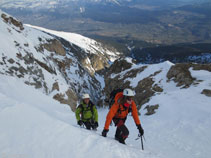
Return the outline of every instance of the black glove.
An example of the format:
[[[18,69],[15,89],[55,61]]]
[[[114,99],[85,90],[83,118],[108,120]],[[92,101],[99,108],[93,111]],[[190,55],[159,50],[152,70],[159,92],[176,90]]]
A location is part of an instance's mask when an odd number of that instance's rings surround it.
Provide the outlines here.
[[[96,123],[95,121],[94,125],[96,129],[98,126],[99,126],[97,121]]]
[[[80,120],[76,123],[81,126],[83,125],[83,121],[81,120]]]
[[[141,136],[145,135],[144,134],[144,131],[140,123],[138,126],[137,124],[137,127]]]
[[[102,136],[105,137],[106,137],[109,130],[104,129],[102,132]]]

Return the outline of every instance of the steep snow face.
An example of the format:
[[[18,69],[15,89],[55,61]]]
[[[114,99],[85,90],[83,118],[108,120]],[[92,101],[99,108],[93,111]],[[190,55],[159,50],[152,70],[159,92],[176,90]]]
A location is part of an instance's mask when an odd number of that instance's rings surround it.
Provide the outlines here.
[[[6,75],[17,77],[24,82],[29,85],[35,86],[35,88],[40,88],[45,93],[53,97],[61,102],[66,104],[70,104],[73,109],[76,104],[78,98],[81,94],[85,92],[90,93],[95,102],[101,97],[101,86],[94,76],[92,76],[88,73],[80,62],[76,54],[77,53],[82,56],[84,56],[81,48],[75,46],[73,47],[67,40],[66,43],[69,46],[65,46],[58,40],[53,36],[47,34],[35,29],[31,28],[27,26],[23,26],[21,22],[1,11],[0,12],[0,32],[1,36],[0,41],[1,44],[0,49],[0,73]],[[64,40],[61,42],[65,42]]]
[[[111,138],[105,138],[100,135],[102,129],[102,125],[97,132],[88,131],[82,128],[77,127],[74,114],[66,105],[61,105],[53,100],[49,97],[30,87],[24,84],[19,80],[13,77],[4,76],[0,75],[0,98],[1,102],[0,107],[0,122],[1,126],[0,131],[0,153],[1,157],[18,157],[25,158],[29,157],[32,158],[68,158],[72,157],[77,158],[77,157],[84,158],[119,158],[117,157],[126,158],[132,158],[148,157],[153,158],[155,154],[148,152],[143,152],[137,147],[123,146]],[[105,119],[99,115],[101,120]],[[101,125],[104,123],[100,121]]]
[[[210,148],[211,144],[211,129],[210,125],[211,117],[211,103],[210,98],[200,94],[201,89],[211,87],[210,78],[211,72],[205,71],[197,71],[190,69],[192,75],[198,79],[204,80],[196,86],[192,86],[188,89],[175,88],[175,83],[172,81],[163,86],[166,88],[164,93],[155,96],[150,100],[149,104],[159,103],[160,107],[154,115],[149,116],[143,115],[146,111],[142,107],[140,119],[145,132],[144,151],[141,150],[141,139],[136,140],[138,131],[131,116],[128,116],[126,124],[130,131],[130,135],[126,141],[126,145],[122,145],[113,139],[115,132],[115,126],[110,126],[107,139],[101,136],[108,109],[98,109],[99,117],[99,129],[95,132],[86,130],[77,126],[75,116],[68,106],[59,104],[50,97],[43,94],[31,87],[26,85],[18,79],[10,76],[0,75],[0,98],[1,102],[0,107],[0,122],[1,126],[0,131],[0,155],[3,157],[58,158],[62,157],[65,158],[73,157],[88,158],[109,158],[164,158],[210,158],[211,154]]]

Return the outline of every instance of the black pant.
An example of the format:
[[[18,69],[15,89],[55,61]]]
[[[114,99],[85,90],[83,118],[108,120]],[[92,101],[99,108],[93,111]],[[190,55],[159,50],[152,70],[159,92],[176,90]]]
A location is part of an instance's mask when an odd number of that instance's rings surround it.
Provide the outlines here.
[[[85,121],[83,122],[86,128],[86,129],[91,130],[91,128],[95,130],[96,128],[93,122],[91,121]]]
[[[115,139],[119,141],[121,143],[125,144],[125,140],[128,136],[129,135],[129,131],[127,127],[126,127],[124,123],[125,123],[126,119],[127,118],[123,119],[114,118],[113,120],[115,124],[115,126],[117,126],[116,132],[115,135]]]

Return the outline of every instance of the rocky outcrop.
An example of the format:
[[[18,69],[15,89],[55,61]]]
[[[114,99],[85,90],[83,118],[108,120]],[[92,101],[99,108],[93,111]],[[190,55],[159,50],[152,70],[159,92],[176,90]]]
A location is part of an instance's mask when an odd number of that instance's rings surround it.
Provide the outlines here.
[[[124,76],[120,76],[122,75],[120,73],[131,68],[132,67],[132,63],[129,63],[127,60],[123,59],[119,59],[114,62],[109,69],[107,69],[105,76],[105,86],[104,90],[105,94],[107,97],[108,98],[110,94],[114,89],[118,89],[120,88],[122,89],[127,88],[131,88],[130,83],[131,82],[127,81],[125,83],[125,79],[130,78],[132,78],[136,76],[136,74],[141,72],[146,68],[145,66],[141,68],[137,69],[134,69],[130,71],[126,72]]]
[[[156,111],[159,107],[159,105],[158,104],[154,105],[150,105],[152,106],[148,105],[143,109],[146,109],[148,111],[144,114],[147,115],[151,115],[155,113],[156,112],[155,109]]]
[[[105,76],[105,86],[104,91],[107,97],[105,98],[109,98],[110,93],[115,89],[121,88],[122,89],[126,88],[130,88],[134,90],[136,94],[134,98],[137,104],[139,110],[140,109],[142,105],[148,102],[152,96],[156,93],[160,93],[164,90],[157,84],[155,84],[153,77],[159,74],[162,71],[157,71],[151,74],[147,77],[141,80],[140,80],[135,88],[131,87],[131,82],[133,82],[132,78],[136,78],[137,74],[141,74],[147,67],[148,66],[141,66],[137,68],[131,69],[131,68],[133,64],[127,60],[123,59],[119,59],[114,62],[112,66],[108,69],[107,73]],[[131,81],[126,80],[131,79]]]
[[[170,79],[168,80],[173,79],[175,83],[176,82],[178,87],[183,86],[184,88],[188,88],[193,82],[196,79],[192,77],[190,72],[189,69],[191,66],[191,64],[177,64],[173,66],[172,66],[168,73],[167,74],[167,78]]]
[[[7,15],[3,13],[1,15],[2,20],[3,19],[5,20],[3,21],[9,24],[11,24],[15,26],[20,29],[20,31],[24,30],[23,24],[19,21],[18,21],[12,17]],[[15,30],[18,31],[19,33],[19,30]]]
[[[109,67],[109,65],[108,60],[107,60],[100,55],[92,54],[90,55],[89,56],[90,60],[93,68],[94,68],[95,71],[99,71],[104,69],[108,67]]]
[[[95,53],[85,50],[81,48],[74,44],[70,43],[62,38],[58,37],[54,37],[59,41],[60,41],[63,46],[69,51],[71,51],[74,55],[75,58],[81,63],[82,67],[83,67],[88,71],[90,75],[94,77],[94,74],[98,71],[104,70],[105,68],[109,67],[109,61],[110,61],[106,54],[104,54],[105,50],[103,49],[102,48],[102,52],[95,50]]]
[[[211,72],[211,64],[199,64],[189,63],[186,63],[182,64],[177,64],[171,67],[171,68],[167,74],[167,77],[170,81],[171,79],[175,82],[176,82],[178,87],[182,86],[182,88],[187,88],[192,84],[197,84],[197,83],[196,79],[192,77],[190,72],[189,69],[192,68],[194,70],[205,70]]]
[[[136,97],[135,98],[137,103],[140,103],[137,105],[139,105],[138,109],[140,109],[143,104],[147,103],[150,99],[150,97],[154,95],[155,93],[152,89],[152,84],[153,86],[154,82],[152,78],[148,77],[149,78],[144,78],[143,80],[139,81],[138,85],[135,89],[136,93]]]
[[[205,70],[211,72],[211,64],[191,64],[191,67],[193,67],[193,70]]]
[[[26,84],[34,87],[47,95],[51,96],[62,104],[68,104],[74,112],[77,105],[77,101],[79,100],[82,93],[89,93],[93,102],[96,103],[102,98],[101,86],[99,82],[89,70],[97,70],[104,69],[105,66],[108,66],[108,62],[107,58],[103,57],[103,53],[92,55],[88,54],[81,48],[61,38],[30,28],[27,26],[23,27],[22,23],[3,13],[0,18],[0,24],[1,26],[0,33],[12,39],[5,42],[11,47],[5,46],[0,46],[4,52],[0,51],[0,74],[12,76],[19,78]],[[89,66],[83,65],[82,60],[87,58],[91,61]]]
[[[58,82],[55,82],[54,84],[53,82],[52,91],[56,90],[59,91],[60,90]]]
[[[157,95],[164,95],[169,92],[163,89],[168,85],[170,80],[172,80],[178,84],[176,85],[182,88],[187,88],[192,85],[196,87],[202,82],[202,80],[198,80],[191,75],[192,71],[205,70],[211,72],[211,64],[196,64],[192,63],[178,64],[173,64],[167,61],[159,64],[145,65],[137,65],[129,60],[124,59],[120,59],[115,61],[107,71],[105,78],[105,86],[104,91],[107,99],[108,99],[112,90],[120,88],[122,89],[129,88],[133,89],[136,93],[134,99],[137,105],[137,108],[140,109],[143,105],[145,106],[152,99]],[[154,105],[149,105],[144,108],[148,111],[145,115],[150,115],[154,114],[156,109],[158,109],[159,105],[159,100],[152,100]],[[202,93],[203,94],[210,97],[211,95],[211,90],[205,88]],[[153,101],[157,101],[157,105],[155,102]]]
[[[75,111],[76,109],[76,104],[78,100],[78,98],[76,94],[72,90],[68,89],[65,93],[66,94],[58,93],[52,97],[54,98],[54,99],[58,101],[62,104],[67,104],[71,107],[72,111]],[[67,95],[67,99],[66,97]]]
[[[211,90],[209,89],[205,89],[200,93],[205,95],[207,95],[205,96],[211,97]]]
[[[49,51],[50,52],[54,52],[59,55],[64,56],[66,55],[66,52],[62,44],[58,40],[54,39],[53,40],[51,39],[52,40],[47,40],[47,43],[40,44],[39,48],[36,49],[40,52],[43,52],[44,50],[45,49]],[[41,37],[40,40],[42,41]]]
[[[131,68],[132,67],[132,63],[130,63],[126,60],[123,58],[124,59],[119,59],[114,62],[109,69],[107,75],[113,74],[111,73],[117,74],[121,72]]]
[[[152,87],[152,90],[156,92],[161,92],[159,93],[163,92],[163,89],[159,86],[156,84]]]

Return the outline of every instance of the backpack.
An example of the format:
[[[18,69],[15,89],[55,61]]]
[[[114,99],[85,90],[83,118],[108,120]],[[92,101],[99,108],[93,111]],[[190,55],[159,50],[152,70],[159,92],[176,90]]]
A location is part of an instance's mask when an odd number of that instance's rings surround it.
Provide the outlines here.
[[[94,110],[93,109],[94,105],[90,100],[89,104],[92,115],[93,117],[94,113]],[[82,104],[81,104],[77,107],[82,109],[81,111],[82,119],[83,117],[84,108]]]
[[[123,92],[123,89],[115,89],[110,93],[109,102],[109,110],[111,108],[115,101],[115,99],[116,95],[120,92]],[[127,110],[128,109],[129,114],[131,111],[132,113],[132,109],[131,106],[128,108],[124,107],[126,106],[123,106],[124,110]],[[118,113],[121,113],[120,107],[119,105]]]
[[[117,93],[122,92],[123,92],[123,89],[114,89],[110,94],[108,102],[109,104],[109,109],[110,109],[112,105],[113,105],[115,101],[115,97]]]
[[[109,110],[111,108],[115,101],[115,99],[116,95],[120,92],[123,92],[123,89],[117,89],[113,90],[110,94],[109,101]],[[132,112],[132,110],[131,106],[128,108],[126,108],[123,104],[124,111],[128,110],[128,113]],[[122,112],[120,107],[120,103],[119,105],[119,109],[118,107],[117,113],[121,114],[120,113]],[[116,125],[116,120],[118,123],[118,119],[114,118],[112,119],[115,125]],[[126,115],[126,118],[123,120],[126,121],[127,117]],[[112,126],[112,122],[111,121],[110,126]]]

